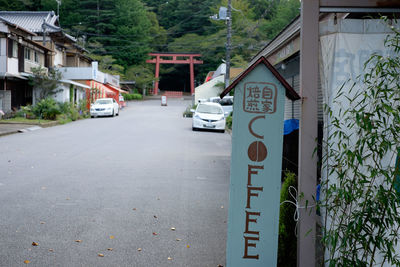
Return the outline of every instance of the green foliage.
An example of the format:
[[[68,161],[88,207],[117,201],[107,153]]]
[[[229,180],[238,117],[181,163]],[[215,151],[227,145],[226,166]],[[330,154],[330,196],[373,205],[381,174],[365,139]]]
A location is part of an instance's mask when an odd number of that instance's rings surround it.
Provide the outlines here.
[[[104,55],[90,54],[89,56],[94,60],[99,62],[99,70],[113,75],[119,75],[120,77],[124,77],[124,67],[116,63],[118,61],[109,55]],[[99,43],[91,43],[92,47],[96,45],[97,45],[97,49],[98,49],[103,46]]]
[[[30,105],[26,105],[28,106],[21,106],[20,110],[19,110],[15,113],[15,117],[24,118],[35,118],[35,116],[32,110],[32,106]]]
[[[201,53],[204,63],[195,67],[197,81],[203,81],[206,75],[210,70],[214,70],[222,63],[221,59],[225,59],[226,27],[226,22],[210,20],[209,16],[218,13],[219,6],[227,6],[227,0],[115,0],[63,0],[60,9],[60,24],[63,29],[79,40],[79,44],[90,51],[90,56],[99,62],[100,70],[129,77],[130,68],[141,68],[147,58],[147,54],[152,51],[171,52],[194,52]],[[300,0],[232,0],[233,9],[232,14],[232,66],[239,67],[244,67],[251,58],[292,19],[299,13]],[[162,65],[160,70],[162,86],[169,84],[171,90],[189,88],[188,67],[184,65],[174,65],[166,66]],[[53,0],[16,0],[10,1],[0,0],[0,10],[57,10],[57,3]],[[151,87],[154,64],[147,64],[146,70],[137,77],[139,89]]]
[[[147,65],[137,65],[128,67],[125,73],[125,76],[127,80],[131,80],[135,81],[135,87],[140,89],[142,90],[148,88],[152,88],[152,84],[154,79],[154,74],[152,70],[150,70],[151,65],[150,67],[147,63]]]
[[[137,93],[129,94],[124,93],[122,94],[123,96],[125,101],[134,100],[142,100],[143,98],[143,96],[142,95]]]
[[[119,36],[112,41],[113,47],[109,49],[115,56],[120,64],[126,66],[143,63],[147,56],[147,55],[151,50],[148,45],[151,40],[149,34],[150,34],[151,22],[142,3],[138,0],[115,0],[115,12],[113,20],[113,24],[115,25],[115,34]]]
[[[33,107],[32,111],[35,115],[37,118],[41,118],[49,120],[55,120],[57,115],[62,113],[59,106],[54,99],[50,98],[45,98],[47,99],[43,99],[39,102]]]
[[[330,134],[327,141],[325,162],[329,179],[321,185],[323,200],[322,206],[326,211],[326,219],[323,241],[329,256],[325,259],[330,266],[390,266],[400,266],[400,251],[394,250],[400,239],[400,217],[398,213],[400,209],[400,203],[395,187],[396,178],[399,174],[399,168],[394,165],[394,160],[399,153],[398,149],[400,137],[400,92],[399,88],[400,80],[399,70],[400,64],[400,30],[392,28],[394,35],[385,40],[385,44],[394,53],[390,56],[373,55],[365,64],[365,73],[362,78],[347,91],[342,87],[335,98],[333,105],[338,105],[339,113],[334,113],[330,107],[326,107],[330,122]],[[345,96],[348,100],[348,104],[338,100],[339,96]]]
[[[296,222],[294,218],[294,214],[296,213],[296,207],[292,204],[287,202],[283,203],[285,201],[296,201],[289,193],[297,189],[297,180],[295,174],[288,171],[285,174],[284,181],[282,185],[280,197],[281,207],[280,205],[279,224],[278,254],[278,266],[283,267],[287,267],[296,266],[297,260],[297,238],[295,233],[296,229]]]
[[[227,118],[226,116],[226,126],[228,129],[232,129],[232,124],[233,118],[231,113]]]
[[[269,39],[273,38],[292,20],[298,15],[299,15],[300,1],[296,0],[280,0],[276,8],[276,12],[270,20],[265,20],[261,23],[260,30],[264,32],[265,36]]]
[[[187,117],[191,118],[193,115],[193,114],[190,110],[192,109],[196,110],[197,106],[197,104],[193,105],[192,107],[192,105],[188,106],[183,113],[183,117]]]
[[[35,67],[31,69],[33,75],[30,79],[30,83],[33,87],[34,93],[37,99],[41,100],[50,97],[58,92],[58,84],[61,79],[61,74],[58,70],[54,69],[50,69],[48,70],[40,66],[39,67]]]

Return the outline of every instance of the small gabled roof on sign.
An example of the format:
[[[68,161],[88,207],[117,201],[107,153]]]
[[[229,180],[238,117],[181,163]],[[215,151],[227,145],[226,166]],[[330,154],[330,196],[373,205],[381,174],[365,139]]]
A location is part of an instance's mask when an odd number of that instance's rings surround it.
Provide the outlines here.
[[[257,66],[260,64],[264,64],[278,80],[282,85],[285,89],[287,97],[292,100],[296,100],[300,99],[300,97],[297,93],[286,81],[278,72],[268,61],[265,57],[261,56],[255,63],[248,67],[245,71],[240,74],[238,78],[234,80],[232,84],[231,84],[221,93],[220,97],[222,98],[226,95],[242,80]]]

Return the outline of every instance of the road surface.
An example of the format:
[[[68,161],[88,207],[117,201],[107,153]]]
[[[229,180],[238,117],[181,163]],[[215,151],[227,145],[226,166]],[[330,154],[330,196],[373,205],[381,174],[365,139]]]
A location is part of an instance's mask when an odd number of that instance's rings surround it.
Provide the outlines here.
[[[182,118],[182,112],[191,102],[168,99],[168,107],[162,107],[159,100],[131,102],[118,117],[89,119],[30,132],[0,137],[0,266],[91,266],[212,266],[225,265],[225,256],[231,139],[229,134],[209,132],[191,132],[191,118]]]

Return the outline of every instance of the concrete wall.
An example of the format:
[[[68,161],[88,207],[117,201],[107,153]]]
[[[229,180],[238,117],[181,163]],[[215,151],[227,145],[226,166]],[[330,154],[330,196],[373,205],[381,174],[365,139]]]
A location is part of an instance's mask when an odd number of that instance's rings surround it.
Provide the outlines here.
[[[1,90],[0,93],[0,109],[4,111],[3,112],[7,113],[7,112],[11,111],[11,91],[7,90]]]
[[[106,74],[98,70],[97,66],[98,65],[94,64],[90,67],[67,67],[59,68],[60,72],[62,73],[63,79],[76,80],[94,80],[101,83],[105,83],[105,76]]]

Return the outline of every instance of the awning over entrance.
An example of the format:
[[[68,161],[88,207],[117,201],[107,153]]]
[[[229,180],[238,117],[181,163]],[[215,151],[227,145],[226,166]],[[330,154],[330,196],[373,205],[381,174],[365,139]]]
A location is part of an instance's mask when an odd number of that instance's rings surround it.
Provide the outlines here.
[[[22,76],[17,74],[13,74],[8,72],[1,72],[0,75],[0,79],[9,78],[14,78],[18,79],[27,80],[28,78]]]
[[[60,80],[61,83],[64,83],[74,85],[78,87],[89,89],[92,87],[76,82],[75,82],[71,80]]]
[[[108,83],[107,82],[106,86],[119,92],[120,93],[130,93],[127,91],[123,90],[120,88],[115,86]]]

